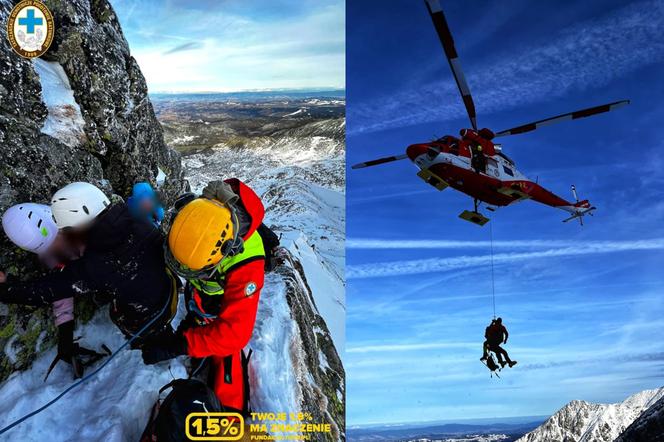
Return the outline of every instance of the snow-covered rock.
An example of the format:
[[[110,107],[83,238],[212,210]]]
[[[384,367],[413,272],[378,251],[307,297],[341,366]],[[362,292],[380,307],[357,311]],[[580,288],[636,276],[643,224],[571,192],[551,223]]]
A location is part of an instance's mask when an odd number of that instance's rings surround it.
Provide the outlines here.
[[[662,397],[639,416],[614,442],[660,442],[664,441],[664,397]]]
[[[520,438],[517,442],[549,442],[553,441],[568,442],[612,442],[646,410],[664,396],[664,387],[653,390],[646,390],[631,396],[621,403],[611,404],[599,404],[576,400],[567,404],[538,428]]]
[[[67,75],[59,63],[45,61],[36,57],[33,61],[34,68],[38,75],[42,90],[42,98],[48,109],[48,115],[41,129],[42,133],[55,137],[70,147],[76,147],[88,141],[84,131],[85,122],[82,116],[80,108],[75,100]]]

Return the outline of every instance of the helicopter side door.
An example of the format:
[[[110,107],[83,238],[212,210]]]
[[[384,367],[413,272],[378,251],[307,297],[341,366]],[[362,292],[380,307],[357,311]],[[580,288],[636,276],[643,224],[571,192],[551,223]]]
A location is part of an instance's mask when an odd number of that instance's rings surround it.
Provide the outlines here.
[[[500,179],[500,170],[498,162],[493,158],[488,156],[487,161],[486,174],[493,178]]]

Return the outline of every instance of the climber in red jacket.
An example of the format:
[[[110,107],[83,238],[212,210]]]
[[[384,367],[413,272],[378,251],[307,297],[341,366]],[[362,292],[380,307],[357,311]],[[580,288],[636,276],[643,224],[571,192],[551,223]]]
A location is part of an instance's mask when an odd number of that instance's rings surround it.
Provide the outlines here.
[[[264,216],[264,207],[254,191],[237,179],[210,182],[199,199],[190,195],[181,198],[176,205],[177,212],[172,221],[165,250],[166,262],[171,269],[186,280],[185,295],[189,314],[171,338],[155,343],[143,351],[144,361],[149,364],[184,354],[198,358],[211,357],[215,391],[224,407],[246,413],[248,409],[248,386],[246,375],[248,357],[242,352],[252,336],[261,291],[264,280],[266,250],[259,230]]]

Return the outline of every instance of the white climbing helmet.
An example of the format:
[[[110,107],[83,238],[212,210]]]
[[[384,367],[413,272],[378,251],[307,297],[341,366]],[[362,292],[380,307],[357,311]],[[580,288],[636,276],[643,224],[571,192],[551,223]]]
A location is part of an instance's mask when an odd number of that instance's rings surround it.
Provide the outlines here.
[[[5,233],[14,244],[25,250],[39,254],[46,252],[57,236],[58,230],[56,223],[53,219],[50,207],[46,205],[31,203],[25,203],[12,206],[5,212],[2,218],[2,226]]]
[[[60,229],[68,227],[79,227],[89,223],[93,220],[110,205],[110,201],[100,189],[90,183],[80,182],[74,182],[64,187],[56,192],[51,199],[51,208],[55,222]]]

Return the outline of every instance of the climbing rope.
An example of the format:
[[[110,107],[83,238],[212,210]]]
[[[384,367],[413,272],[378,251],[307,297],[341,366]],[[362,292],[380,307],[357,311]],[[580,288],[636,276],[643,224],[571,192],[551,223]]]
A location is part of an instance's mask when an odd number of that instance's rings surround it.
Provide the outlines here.
[[[25,415],[19,419],[6,426],[0,430],[0,435],[1,435],[20,424],[50,407],[75,388],[92,378],[98,373],[122,350],[129,345],[135,340],[159,319],[164,314],[171,303],[171,298],[169,297],[168,301],[159,313],[159,314],[145,324],[137,333],[133,335],[114,352],[95,370],[74,383],[63,391],[53,399],[41,407]]]
[[[490,242],[491,270],[492,292],[493,308],[493,319],[496,319],[496,307],[495,286],[494,263],[493,239],[492,227],[492,223],[489,223],[490,238]]]

